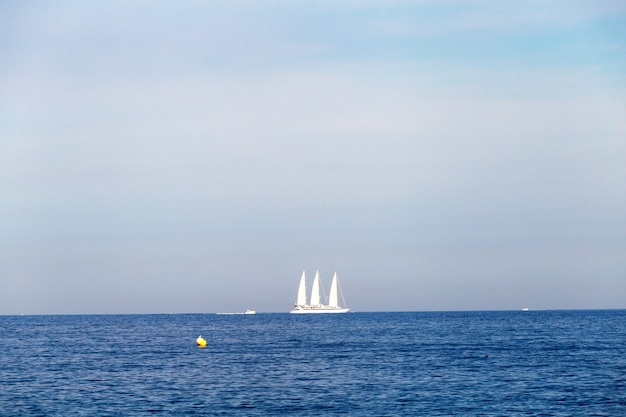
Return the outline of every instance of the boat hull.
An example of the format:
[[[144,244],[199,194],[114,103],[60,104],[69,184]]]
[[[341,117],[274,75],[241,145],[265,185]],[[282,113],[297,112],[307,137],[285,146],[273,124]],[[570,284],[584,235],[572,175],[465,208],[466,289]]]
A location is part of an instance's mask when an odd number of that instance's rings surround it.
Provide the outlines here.
[[[347,308],[339,308],[317,307],[312,308],[310,307],[297,307],[292,309],[290,313],[295,314],[331,314],[346,313],[351,309]]]

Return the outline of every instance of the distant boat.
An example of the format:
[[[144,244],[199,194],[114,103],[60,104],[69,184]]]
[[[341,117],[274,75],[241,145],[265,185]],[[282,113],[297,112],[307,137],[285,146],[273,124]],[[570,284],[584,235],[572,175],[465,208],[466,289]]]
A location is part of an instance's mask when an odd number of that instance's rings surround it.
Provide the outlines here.
[[[349,308],[340,306],[338,300],[338,294],[340,294],[345,307],[345,300],[343,300],[343,295],[338,284],[337,273],[334,274],[329,295],[328,304],[322,304],[320,300],[320,287],[319,272],[316,273],[311,290],[310,304],[307,304],[306,293],[306,283],[305,272],[303,271],[298,289],[297,300],[291,313],[298,314],[329,313],[345,313],[349,311]]]
[[[529,311],[529,308],[526,307],[521,310],[523,311]]]
[[[229,312],[217,313],[215,314],[222,315],[237,315],[252,314],[256,314],[256,312],[257,311],[248,309],[244,312]]]

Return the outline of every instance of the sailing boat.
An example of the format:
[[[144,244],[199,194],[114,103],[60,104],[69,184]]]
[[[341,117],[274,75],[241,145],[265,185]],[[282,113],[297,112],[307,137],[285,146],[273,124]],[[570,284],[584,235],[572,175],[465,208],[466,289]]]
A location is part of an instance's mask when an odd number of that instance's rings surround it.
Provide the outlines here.
[[[330,293],[327,305],[321,303],[320,298],[320,293],[319,272],[317,270],[311,290],[310,304],[307,304],[306,293],[306,283],[305,272],[303,271],[298,289],[297,300],[291,313],[301,314],[320,313],[345,313],[349,311],[349,308],[340,306],[338,302],[338,295],[340,290],[336,273],[334,274],[331,286]],[[342,293],[342,299],[344,306],[345,304]]]

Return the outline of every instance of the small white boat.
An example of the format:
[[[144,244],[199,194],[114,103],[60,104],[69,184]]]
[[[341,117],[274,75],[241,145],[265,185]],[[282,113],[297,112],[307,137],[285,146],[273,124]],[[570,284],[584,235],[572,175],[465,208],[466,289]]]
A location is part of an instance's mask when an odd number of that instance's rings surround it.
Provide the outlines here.
[[[227,312],[217,313],[215,314],[222,315],[233,315],[256,314],[256,312],[257,311],[248,309],[244,312]]]
[[[345,301],[338,283],[337,274],[334,274],[328,300],[328,304],[322,304],[320,300],[320,290],[319,273],[317,270],[313,283],[311,294],[310,303],[307,304],[306,293],[306,283],[305,272],[303,271],[300,282],[298,291],[297,300],[291,313],[298,314],[333,313],[347,313],[350,309],[339,305],[338,296],[340,294],[345,307]]]

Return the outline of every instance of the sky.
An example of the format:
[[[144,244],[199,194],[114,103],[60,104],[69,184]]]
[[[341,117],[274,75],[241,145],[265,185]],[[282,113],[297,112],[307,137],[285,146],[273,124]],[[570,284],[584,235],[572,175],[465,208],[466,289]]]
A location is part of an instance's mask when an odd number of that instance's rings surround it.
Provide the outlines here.
[[[1,2],[0,40],[0,314],[206,313],[235,311],[286,312],[293,306],[302,270],[310,281],[318,269],[327,293],[333,272],[337,272],[346,303],[355,311],[410,311],[626,308],[626,6],[623,2],[590,0],[502,2],[498,0],[332,1],[223,1],[115,1]]]

